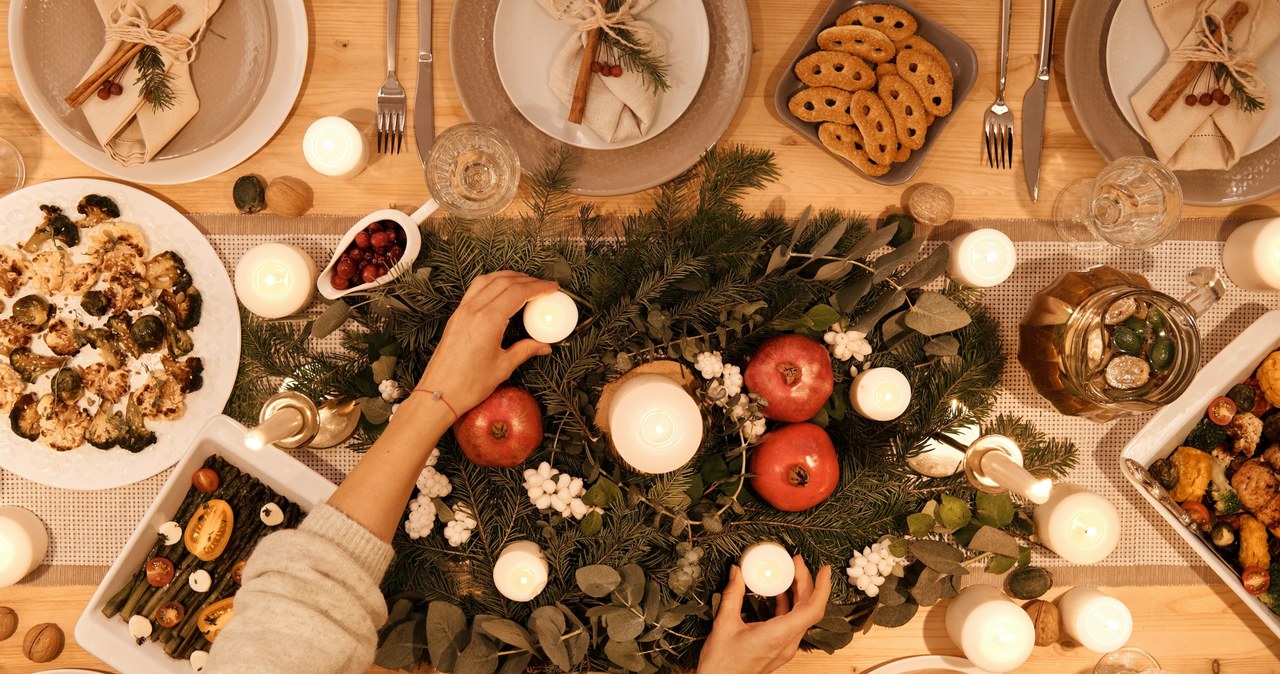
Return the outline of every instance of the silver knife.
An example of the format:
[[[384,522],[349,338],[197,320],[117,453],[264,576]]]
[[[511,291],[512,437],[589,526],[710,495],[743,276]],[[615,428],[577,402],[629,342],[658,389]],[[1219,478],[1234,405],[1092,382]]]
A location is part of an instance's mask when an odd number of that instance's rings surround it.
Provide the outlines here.
[[[1022,113],[1023,123],[1023,150],[1024,172],[1028,189],[1033,202],[1038,199],[1038,187],[1044,136],[1044,127],[1052,52],[1055,0],[1044,0],[1039,63],[1036,78],[1024,97]]]
[[[415,95],[414,120],[414,134],[420,160],[424,169],[434,140],[434,119],[432,81],[432,0],[419,0],[418,17],[419,42],[418,57],[418,77]]]

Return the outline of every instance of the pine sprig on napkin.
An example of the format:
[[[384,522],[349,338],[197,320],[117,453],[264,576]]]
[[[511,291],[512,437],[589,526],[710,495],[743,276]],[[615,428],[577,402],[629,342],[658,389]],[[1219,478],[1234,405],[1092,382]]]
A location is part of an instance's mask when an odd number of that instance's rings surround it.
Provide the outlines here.
[[[638,44],[631,31],[615,26],[611,31],[601,31],[601,41],[611,57],[626,69],[639,74],[644,78],[647,88],[656,93],[669,90],[670,84],[667,78],[668,66],[664,59],[653,54]],[[604,0],[605,11],[611,13],[618,11],[624,0]]]
[[[176,100],[176,94],[172,87],[172,76],[168,71],[160,51],[155,46],[145,46],[139,53],[135,61],[135,67],[139,74],[134,84],[141,84],[141,96],[151,107],[153,112],[172,108]]]

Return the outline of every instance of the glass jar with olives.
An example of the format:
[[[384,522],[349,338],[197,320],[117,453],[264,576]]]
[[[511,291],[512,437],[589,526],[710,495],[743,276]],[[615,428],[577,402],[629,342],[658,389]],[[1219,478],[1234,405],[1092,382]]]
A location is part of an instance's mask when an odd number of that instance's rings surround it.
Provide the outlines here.
[[[1101,266],[1065,274],[1034,296],[1020,327],[1019,359],[1036,389],[1062,413],[1104,422],[1121,415],[1152,410],[1175,400],[1189,385],[1199,366],[1199,336],[1195,318],[1223,295],[1223,285],[1212,268],[1195,269],[1188,278],[1196,288],[1180,301],[1152,289],[1144,277]]]

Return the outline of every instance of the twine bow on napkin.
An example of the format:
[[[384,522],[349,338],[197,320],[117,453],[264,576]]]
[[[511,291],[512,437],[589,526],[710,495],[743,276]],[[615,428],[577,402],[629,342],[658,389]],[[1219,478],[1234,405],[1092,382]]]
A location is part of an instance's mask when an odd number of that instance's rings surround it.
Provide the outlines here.
[[[586,45],[588,32],[597,28],[615,38],[646,50],[654,57],[665,58],[666,43],[645,21],[637,20],[636,16],[652,5],[655,0],[624,0],[615,12],[606,12],[596,0],[536,0],[556,20],[575,26],[577,32],[571,36],[554,61],[549,80],[551,91],[567,106],[571,105],[576,81]],[[642,137],[647,134],[656,116],[658,96],[642,75],[625,69],[620,77],[592,77],[587,97],[583,123],[608,142],[620,142]],[[602,48],[598,60],[607,60],[607,50]],[[628,42],[619,32],[624,31],[631,37]]]
[[[1223,63],[1254,97],[1266,101],[1266,86],[1256,75],[1256,58],[1267,51],[1280,36],[1280,0],[1147,0],[1154,21],[1170,52],[1169,60],[1130,98],[1139,122],[1158,159],[1175,170],[1228,170],[1239,161],[1264,120],[1266,111],[1246,112],[1233,101],[1227,105],[1189,106],[1180,101],[1183,94],[1208,92],[1219,86],[1209,70],[1201,74],[1187,92],[1180,92],[1179,99],[1160,120],[1152,119],[1149,111],[1188,62]],[[1219,40],[1205,40],[1200,29],[1207,15],[1222,27],[1224,16],[1238,1],[1248,6],[1248,12],[1230,35]]]
[[[105,100],[94,97],[84,103],[82,109],[95,137],[109,157],[123,166],[136,166],[151,160],[199,112],[199,101],[191,81],[189,66],[208,21],[221,5],[221,0],[94,0],[106,27],[106,44],[86,72],[86,76],[95,72],[111,58],[122,41],[144,44],[158,48],[169,69],[171,87],[174,94],[173,105],[166,108],[154,108],[143,99],[135,67],[130,63],[120,81],[124,93]],[[170,5],[177,5],[184,13],[166,32],[149,30],[148,19],[158,15]]]

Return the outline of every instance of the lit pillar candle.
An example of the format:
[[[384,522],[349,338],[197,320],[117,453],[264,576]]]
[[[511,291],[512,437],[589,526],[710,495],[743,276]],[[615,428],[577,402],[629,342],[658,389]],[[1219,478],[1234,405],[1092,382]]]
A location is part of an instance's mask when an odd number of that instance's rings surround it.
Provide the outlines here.
[[[1235,229],[1228,237],[1223,249],[1223,267],[1233,282],[1242,288],[1254,291],[1271,291],[1280,290],[1280,217],[1247,222]]]
[[[1057,603],[1060,611],[1063,631],[1087,649],[1100,653],[1106,653],[1123,647],[1132,635],[1133,623],[1131,612],[1123,602],[1092,587],[1077,587],[1069,590],[1060,597]]]
[[[910,404],[912,394],[909,381],[902,373],[893,368],[881,367],[867,370],[857,375],[850,388],[850,404],[857,413],[866,418],[877,421],[890,421],[904,413]]]
[[[659,374],[637,374],[622,383],[613,395],[608,411],[610,437],[620,458],[636,471],[654,474],[666,473],[684,466],[696,453],[703,435],[703,418],[696,402],[679,384]]]
[[[42,521],[33,513],[17,506],[2,506],[0,510],[0,587],[7,587],[17,583],[43,563],[48,547],[48,534]]]
[[[996,229],[982,229],[959,236],[951,242],[948,272],[953,280],[963,285],[973,287],[991,287],[1003,282],[1011,275],[1016,265],[1016,251],[1012,242],[1008,236]]]
[[[237,296],[247,309],[258,316],[269,319],[280,318],[296,313],[310,304],[315,290],[316,266],[311,257],[295,246],[278,243],[266,243],[251,249],[240,260],[235,269],[235,288]]]
[[[345,180],[353,178],[365,169],[369,159],[369,150],[364,138],[357,128],[349,121],[340,117],[323,117],[312,123],[304,135],[303,144],[304,157],[309,165],[321,174]]]
[[[1027,613],[995,587],[986,585],[975,585],[964,589],[950,602],[945,615],[946,630],[952,640],[975,666],[986,671],[998,673],[1011,672],[1026,662],[1034,648],[1035,628]]]
[[[767,597],[777,596],[787,591],[794,581],[795,569],[791,555],[779,544],[772,542],[760,542],[749,546],[742,554],[739,564],[746,587],[750,592]]]
[[[535,340],[549,344],[560,342],[571,334],[576,327],[579,313],[575,303],[566,293],[556,291],[551,293],[534,298],[527,303],[523,311],[523,323],[527,333]]]
[[[535,542],[528,541],[518,541],[505,547],[494,564],[493,575],[495,587],[503,596],[514,601],[526,602],[534,599],[542,592],[548,581],[549,567],[540,549]]]
[[[1118,544],[1120,535],[1120,518],[1114,506],[1106,499],[1075,485],[1060,484],[1054,490],[1048,501],[1035,509],[1033,516],[1037,536],[1041,543],[1066,560],[1075,564],[1090,564],[1098,562],[1108,556]]]

